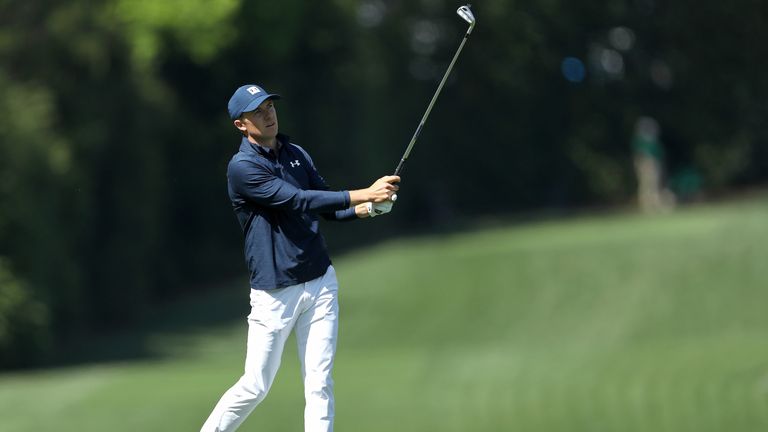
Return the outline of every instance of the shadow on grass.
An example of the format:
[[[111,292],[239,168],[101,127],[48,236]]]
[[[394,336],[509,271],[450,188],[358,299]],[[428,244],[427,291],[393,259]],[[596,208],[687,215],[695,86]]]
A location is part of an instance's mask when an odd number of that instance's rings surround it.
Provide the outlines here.
[[[241,323],[245,329],[245,318],[249,311],[248,281],[244,278],[196,290],[185,297],[174,299],[154,307],[134,324],[124,330],[104,330],[65,344],[66,348],[60,349],[43,364],[27,366],[21,369],[54,368],[90,364],[145,360],[158,360],[175,354],[176,350],[171,347],[158,346],[158,341],[183,341],[197,334],[225,330]],[[335,262],[373,246],[396,239],[407,239],[419,242],[432,238],[482,230],[497,226],[523,225],[532,221],[555,220],[570,216],[558,211],[551,211],[523,215],[519,214],[483,219],[467,219],[456,217],[449,222],[439,223],[428,226],[412,226],[407,230],[394,231],[385,219],[376,227],[362,223],[354,224],[324,224],[323,231]],[[365,241],[344,241],[351,237]]]
[[[159,346],[164,341],[185,341],[199,333],[222,331],[241,325],[245,328],[245,318],[249,310],[247,281],[244,277],[237,280],[213,285],[207,288],[157,306],[130,328],[122,331],[106,331],[66,343],[66,349],[59,350],[47,363],[33,366],[45,368],[136,360],[160,359],[176,351]],[[610,218],[619,215],[639,215],[632,209],[617,207],[607,209],[554,210],[470,218],[455,217],[443,223],[436,223],[431,226],[412,226],[405,230],[396,227],[401,225],[383,218],[369,223],[343,224],[324,224],[323,229],[335,262],[373,246],[395,239],[407,239],[416,243],[431,238],[485,230],[490,228],[520,226],[566,219],[571,220],[588,217]],[[730,205],[739,203],[764,205],[768,195],[761,193],[744,198],[736,197]]]
[[[157,340],[167,340],[180,339],[184,336],[223,329],[244,321],[249,311],[248,281],[239,280],[214,286],[207,290],[193,293],[185,297],[173,300],[156,306],[134,325],[127,329],[96,334],[67,344],[66,349],[59,350],[49,362],[33,368],[69,367],[78,365],[153,359],[160,359],[169,355],[169,351],[157,346]]]

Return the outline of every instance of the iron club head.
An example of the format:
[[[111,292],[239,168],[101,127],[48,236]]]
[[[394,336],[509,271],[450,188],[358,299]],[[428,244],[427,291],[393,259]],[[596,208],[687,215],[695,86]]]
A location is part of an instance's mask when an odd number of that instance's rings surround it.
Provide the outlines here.
[[[475,18],[472,12],[471,13],[470,5],[464,5],[466,6],[462,6],[457,9],[457,14],[469,24],[474,27],[475,22]]]

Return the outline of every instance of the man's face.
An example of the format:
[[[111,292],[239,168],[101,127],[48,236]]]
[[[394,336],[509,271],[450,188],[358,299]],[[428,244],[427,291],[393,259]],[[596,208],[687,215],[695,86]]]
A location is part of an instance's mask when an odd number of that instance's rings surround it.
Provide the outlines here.
[[[262,140],[269,140],[275,138],[278,132],[278,121],[273,99],[269,99],[262,102],[256,110],[243,113],[240,118],[234,121],[235,126],[240,130],[251,140],[261,141]]]

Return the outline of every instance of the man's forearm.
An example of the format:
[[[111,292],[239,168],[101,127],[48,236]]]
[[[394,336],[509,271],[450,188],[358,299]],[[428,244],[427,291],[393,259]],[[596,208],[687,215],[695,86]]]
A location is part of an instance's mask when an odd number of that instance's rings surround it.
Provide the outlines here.
[[[350,190],[349,192],[350,202],[350,206],[357,206],[366,202],[371,201],[371,195],[368,189],[362,189],[358,190]]]

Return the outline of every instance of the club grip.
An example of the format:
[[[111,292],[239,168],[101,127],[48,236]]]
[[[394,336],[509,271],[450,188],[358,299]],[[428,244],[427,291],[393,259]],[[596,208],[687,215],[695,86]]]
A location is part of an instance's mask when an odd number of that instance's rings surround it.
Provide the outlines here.
[[[405,158],[402,158],[398,164],[396,169],[393,175],[398,176],[400,176],[403,170],[406,160]],[[394,202],[396,201],[398,197],[396,193],[391,196],[390,200]]]

